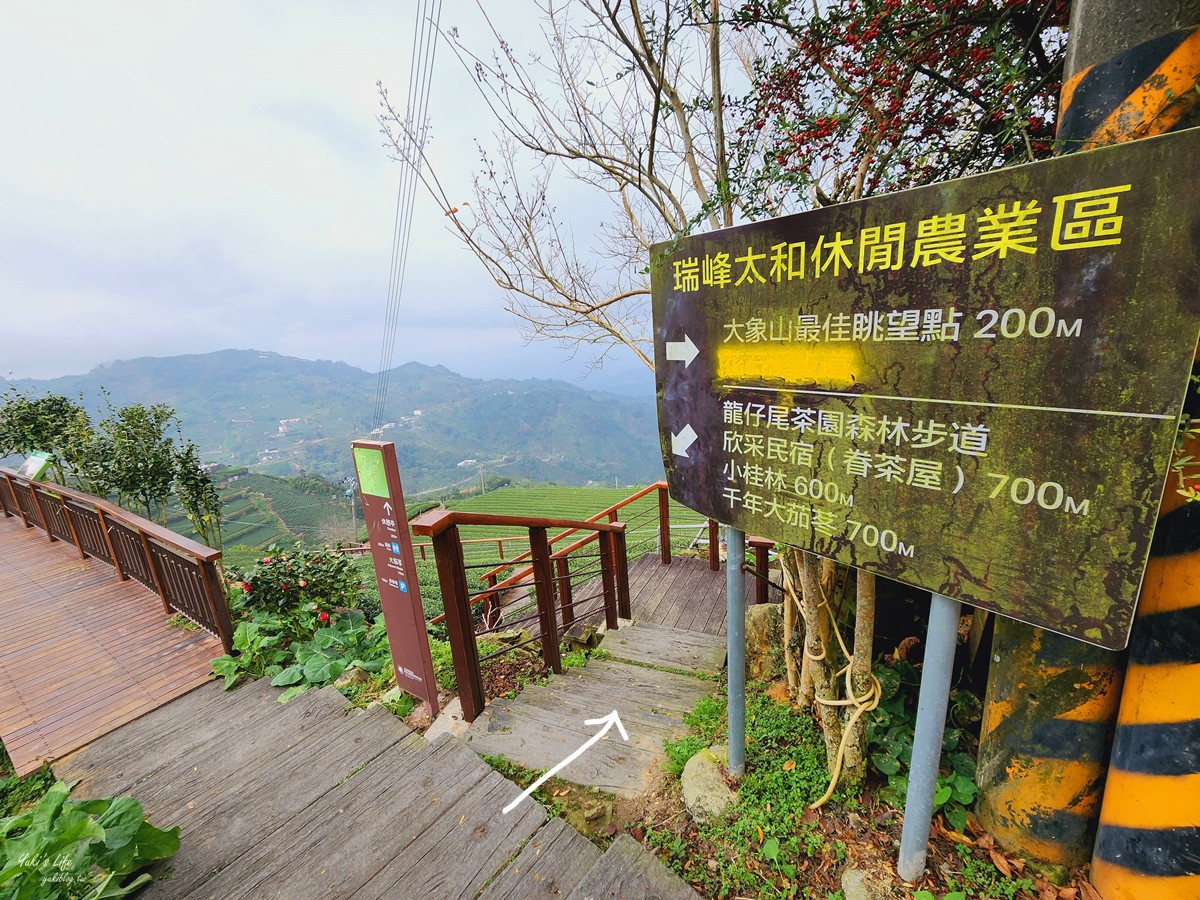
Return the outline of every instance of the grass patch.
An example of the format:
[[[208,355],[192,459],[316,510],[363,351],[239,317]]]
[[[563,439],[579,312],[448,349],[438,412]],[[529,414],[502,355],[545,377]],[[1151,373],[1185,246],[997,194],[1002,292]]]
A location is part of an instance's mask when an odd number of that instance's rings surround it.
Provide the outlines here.
[[[645,824],[643,841],[683,878],[709,896],[791,897],[802,895],[797,876],[813,859],[844,859],[847,847],[839,841],[825,838],[813,817],[806,816],[806,807],[824,792],[828,780],[823,739],[811,717],[767,696],[762,685],[750,683],[747,692],[747,773],[739,784],[737,802],[718,820],[691,828]],[[670,758],[669,771],[680,771],[689,757],[722,735],[726,711],[723,697],[703,698],[685,718],[691,734],[665,745]]]
[[[0,742],[0,819],[9,817],[34,806],[56,781],[48,765],[37,771],[22,778],[16,775],[11,760]]]

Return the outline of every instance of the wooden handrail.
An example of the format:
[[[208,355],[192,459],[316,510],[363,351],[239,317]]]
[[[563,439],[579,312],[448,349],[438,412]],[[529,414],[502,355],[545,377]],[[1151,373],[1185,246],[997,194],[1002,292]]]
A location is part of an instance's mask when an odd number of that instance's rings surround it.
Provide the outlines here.
[[[39,489],[86,504],[104,511],[105,515],[122,522],[159,542],[170,546],[189,556],[205,561],[214,561],[221,558],[222,552],[195,541],[191,540],[111,502],[53,482],[39,482],[26,479],[7,467],[0,467],[0,474],[16,479],[35,491]]]
[[[566,529],[559,537],[582,530],[611,531],[618,530],[617,523],[587,521],[542,517],[527,517],[454,510],[432,510],[421,514],[410,523],[414,534],[433,538],[451,526],[505,526],[529,528],[557,528]]]
[[[477,640],[471,608],[474,603],[489,600],[517,580],[532,575],[542,655],[548,669],[557,673],[562,671],[559,643],[561,612],[563,628],[575,621],[571,602],[555,588],[556,577],[567,577],[564,551],[552,554],[547,532],[550,528],[563,529],[562,535],[588,530],[590,539],[600,539],[605,621],[609,628],[617,628],[619,614],[628,617],[629,594],[624,522],[591,522],[543,517],[522,517],[435,509],[419,515],[411,524],[413,533],[433,539],[444,612],[432,622],[445,621],[458,683],[464,720],[471,722],[483,710],[484,704]],[[484,576],[488,589],[472,599],[468,594],[460,526],[472,525],[510,526],[527,528],[532,556],[530,565],[497,583],[492,572]]]
[[[30,480],[7,468],[0,466],[0,473],[13,495],[13,500],[20,509],[15,487],[29,491],[42,521],[38,523],[48,534],[53,535],[46,505],[63,512],[68,524],[67,533],[82,556],[88,554],[72,516],[92,516],[102,542],[100,553],[107,553],[118,579],[125,581],[132,575],[159,595],[166,614],[178,613],[220,639],[227,653],[232,650],[232,627],[225,598],[220,588],[217,566],[221,552],[178,534],[104,499],[55,483]],[[180,568],[160,567],[158,554],[168,554],[182,561]],[[91,553],[97,552],[93,542]]]

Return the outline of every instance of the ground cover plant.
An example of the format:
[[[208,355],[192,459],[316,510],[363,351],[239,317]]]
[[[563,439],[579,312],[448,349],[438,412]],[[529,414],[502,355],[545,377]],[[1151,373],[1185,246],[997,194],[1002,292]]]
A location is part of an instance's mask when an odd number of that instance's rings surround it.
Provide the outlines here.
[[[58,781],[48,788],[35,807],[0,820],[0,897],[16,900],[91,900],[124,896],[145,886],[153,879],[149,873],[136,874],[153,862],[172,857],[179,849],[179,827],[162,830],[145,820],[141,803],[129,796],[75,802],[68,799],[73,786]]]

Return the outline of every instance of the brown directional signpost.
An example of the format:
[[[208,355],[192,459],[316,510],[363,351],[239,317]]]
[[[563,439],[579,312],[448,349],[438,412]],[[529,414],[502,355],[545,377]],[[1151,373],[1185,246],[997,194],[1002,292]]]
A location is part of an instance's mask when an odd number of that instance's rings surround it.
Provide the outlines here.
[[[914,794],[933,789],[959,601],[1108,648],[1126,646],[1200,330],[1200,167],[1200,130],[1191,130],[656,245],[652,285],[660,439],[672,497],[715,519],[931,591],[934,599],[900,869],[907,878],[923,864],[930,807],[914,808]],[[917,787],[917,761],[922,746],[933,761],[931,779]],[[918,864],[907,825],[925,818]],[[937,688],[930,684],[932,654],[940,658]]]
[[[402,690],[427,701],[433,716],[439,713],[437,690],[398,467],[393,442],[358,440],[351,444],[360,489],[362,504],[397,684]]]
[[[1078,639],[1114,649],[1125,647],[1200,329],[1197,260],[1200,250],[1199,134],[1194,130],[698,236],[655,248],[653,295],[659,423],[670,491],[677,500],[720,521]]]

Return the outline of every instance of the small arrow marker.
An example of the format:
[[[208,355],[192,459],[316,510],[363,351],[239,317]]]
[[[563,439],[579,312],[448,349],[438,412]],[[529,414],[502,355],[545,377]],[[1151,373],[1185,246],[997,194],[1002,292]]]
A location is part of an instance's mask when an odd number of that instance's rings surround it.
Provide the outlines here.
[[[685,361],[685,368],[693,361],[700,351],[685,333],[683,341],[679,342],[666,342],[666,360]]]
[[[503,813],[507,814],[523,800],[530,795],[543,783],[581,755],[591,746],[602,738],[612,726],[616,726],[623,740],[627,742],[629,738],[616,710],[599,719],[585,720],[584,725],[603,725],[604,727],[565,759],[547,771],[527,788],[520,796],[511,802],[503,809]]]
[[[386,516],[391,516],[393,509],[392,505],[386,500],[383,506],[384,511]]]
[[[673,454],[678,456],[689,457],[688,450],[693,443],[697,440],[698,436],[692,427],[688,424],[677,434],[672,434],[671,442]]]

